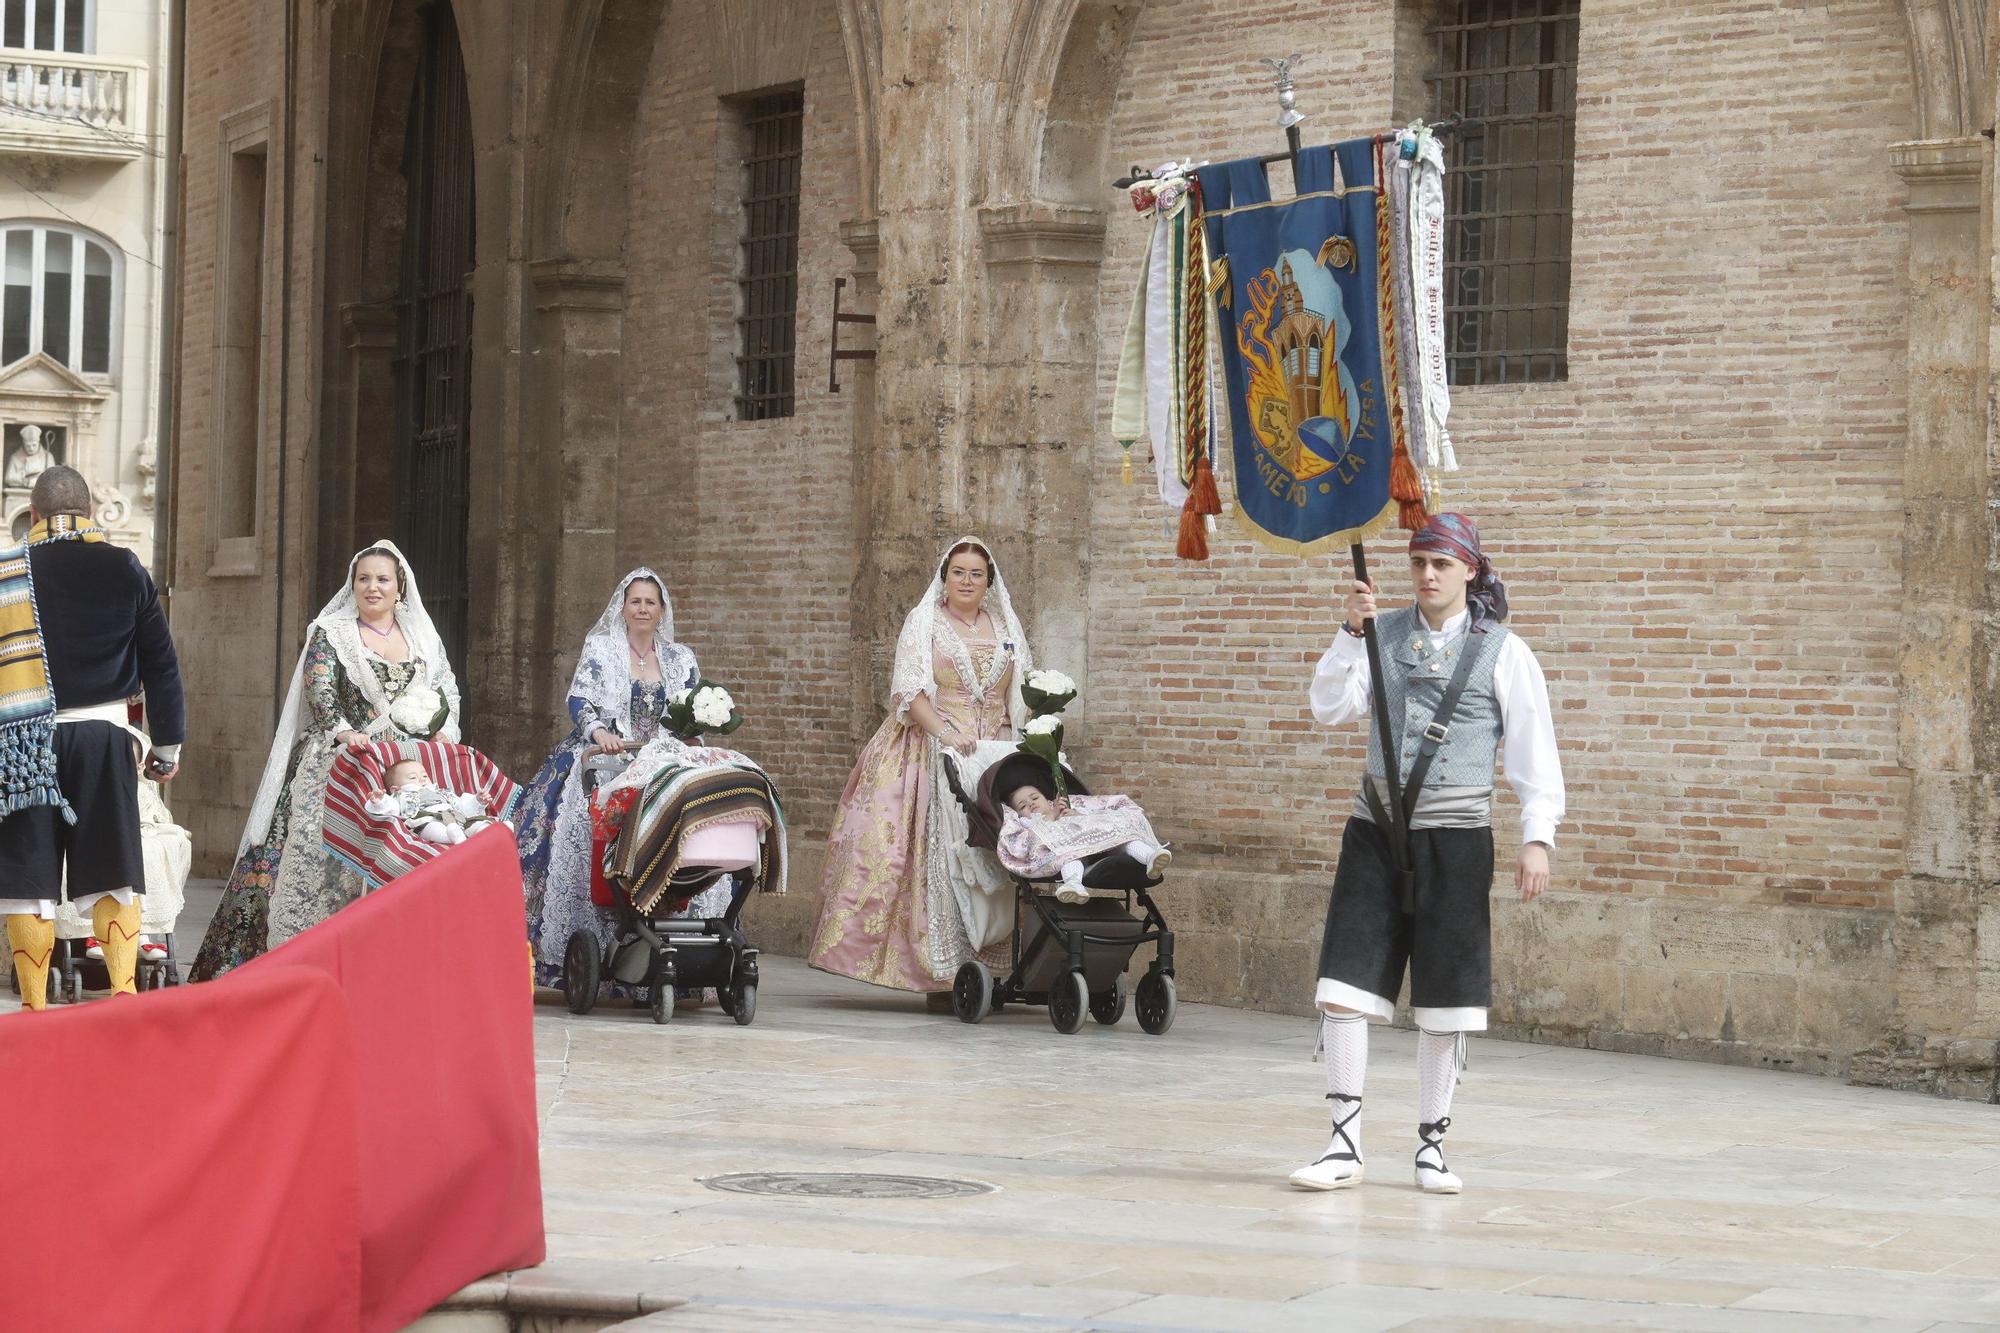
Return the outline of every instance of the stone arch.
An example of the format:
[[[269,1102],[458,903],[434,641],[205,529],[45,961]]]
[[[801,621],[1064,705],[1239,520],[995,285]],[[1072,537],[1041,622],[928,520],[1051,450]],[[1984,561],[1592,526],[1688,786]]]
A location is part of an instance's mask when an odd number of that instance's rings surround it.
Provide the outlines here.
[[[669,6],[666,0],[578,0],[559,34],[558,52],[551,76],[545,149],[549,180],[528,241],[531,255],[581,261],[616,262],[622,254],[627,223],[633,130],[658,31]],[[590,207],[577,206],[587,193]]]
[[[1990,88],[1991,58],[1988,46],[1987,0],[1904,0],[1915,89],[1917,138],[1929,140],[1970,137],[1990,127],[1993,117]]]
[[[882,38],[878,0],[839,0],[840,26],[856,103],[857,149],[860,183],[858,212],[861,219],[873,218],[877,205],[879,151],[875,110],[875,92],[880,76]]]
[[[1001,88],[1009,98],[986,195],[994,201],[1028,200],[1100,208],[1105,200],[1105,130],[1127,47],[1145,0],[1025,0],[1018,10],[1004,49]]]

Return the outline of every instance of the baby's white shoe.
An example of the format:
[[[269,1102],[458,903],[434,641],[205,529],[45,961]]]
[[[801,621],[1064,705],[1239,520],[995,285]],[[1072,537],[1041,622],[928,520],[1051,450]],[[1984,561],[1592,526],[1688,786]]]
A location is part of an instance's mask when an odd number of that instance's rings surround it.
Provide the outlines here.
[[[1080,862],[1069,862],[1062,868],[1060,885],[1055,891],[1054,895],[1059,902],[1073,905],[1088,902],[1089,894],[1083,883],[1083,869]]]

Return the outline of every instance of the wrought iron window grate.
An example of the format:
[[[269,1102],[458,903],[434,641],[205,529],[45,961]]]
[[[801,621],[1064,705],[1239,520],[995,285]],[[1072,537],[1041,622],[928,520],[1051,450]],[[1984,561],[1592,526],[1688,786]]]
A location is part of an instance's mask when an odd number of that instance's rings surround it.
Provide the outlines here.
[[[1435,47],[1430,83],[1434,119],[1459,113],[1480,125],[1447,140],[1445,293],[1448,320],[1447,357],[1450,381],[1459,384],[1566,380],[1579,0],[1454,0],[1439,7],[1427,33]]]
[[[741,103],[745,167],[739,293],[736,417],[742,421],[792,416],[794,409],[798,251],[804,99],[800,90],[755,95]]]

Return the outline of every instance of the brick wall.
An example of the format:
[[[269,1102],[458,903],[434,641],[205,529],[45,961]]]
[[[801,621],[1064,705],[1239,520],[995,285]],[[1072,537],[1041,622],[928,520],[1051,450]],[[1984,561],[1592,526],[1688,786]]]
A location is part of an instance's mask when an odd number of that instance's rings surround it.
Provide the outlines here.
[[[1556,861],[1557,888],[1577,901],[1507,911],[1509,873],[1498,884],[1502,1017],[1550,1032],[1647,1045],[1685,1041],[1843,1054],[1887,1017],[1879,914],[1899,873],[1905,776],[1895,752],[1906,237],[1885,144],[1907,134],[1911,101],[1901,13],[1886,2],[1823,7],[1593,4],[1583,8],[1568,383],[1458,389],[1451,418],[1464,471],[1448,487],[1449,504],[1477,516],[1518,608],[1514,622],[1548,669],[1572,810]],[[1195,924],[1184,955],[1201,987],[1289,1005],[1307,992],[1333,851],[1361,757],[1361,730],[1325,735],[1310,723],[1302,692],[1338,614],[1330,604],[1347,562],[1270,557],[1224,528],[1207,567],[1175,565],[1163,512],[1144,487],[1120,488],[1109,446],[1102,449],[1093,502],[1090,764],[1103,778],[1142,792],[1160,828],[1201,859],[1228,857],[1232,901],[1183,901]],[[1385,4],[1242,6],[1187,0],[1147,6],[1130,45],[1110,133],[1113,162],[1229,157],[1276,146],[1272,97],[1251,62],[1279,49],[1308,51],[1299,93],[1309,142],[1374,131],[1389,119],[1395,25]],[[1146,224],[1115,210],[1102,285],[1100,408],[1106,429],[1116,350]],[[1807,970],[1858,985],[1868,1001],[1842,1032],[1798,1026],[1815,985]],[[1401,542],[1383,539],[1370,549],[1379,582],[1402,592]],[[1508,797],[1497,829],[1504,848],[1519,836]],[[1646,903],[1616,917],[1607,897]]]
[[[268,162],[267,225],[281,226],[283,55],[282,9],[250,0],[211,0],[190,8],[186,37],[187,68],[183,143],[186,159],[180,319],[181,370],[171,498],[174,508],[173,562],[162,582],[172,586],[171,610],[187,697],[189,728],[186,777],[169,794],[179,819],[192,833],[199,870],[221,874],[234,850],[270,744],[276,669],[275,505],[277,416],[278,248],[267,245],[264,367],[270,390],[257,432],[263,446],[257,571],[221,577],[211,573],[214,537],[209,505],[218,391],[215,374],[217,272],[223,196],[221,139],[225,120],[265,104],[271,112],[272,140]]]
[[[626,366],[618,549],[624,566],[653,562],[670,584],[680,638],[696,650],[705,673],[733,689],[748,717],[731,741],[769,767],[783,792],[798,863],[788,920],[809,911],[818,853],[854,753],[849,734],[849,594],[854,575],[852,515],[852,363],[843,366],[847,395],[827,392],[826,355],[834,277],[850,273],[854,261],[836,229],[857,210],[853,99],[833,3],[811,5],[812,38],[804,77],[805,117],[794,416],[754,422],[733,421],[741,183],[740,148],[724,97],[790,81],[790,69],[740,70],[734,86],[718,85],[722,61],[688,58],[707,44],[715,19],[700,5],[674,7],[663,26],[643,99],[633,155],[633,223],[627,239]]]

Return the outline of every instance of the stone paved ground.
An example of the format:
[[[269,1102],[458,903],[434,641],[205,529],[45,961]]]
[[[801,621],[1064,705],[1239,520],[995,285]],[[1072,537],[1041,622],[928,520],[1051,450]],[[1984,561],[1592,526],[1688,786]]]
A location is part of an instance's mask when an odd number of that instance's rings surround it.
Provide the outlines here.
[[[1145,1037],[1132,1022],[1060,1037],[1039,1010],[1011,1010],[976,1028],[924,1012],[920,1003],[769,959],[758,1021],[741,1029],[712,1007],[659,1026],[623,1005],[577,1019],[552,1002],[536,1014],[551,1278],[686,1298],[688,1304],[642,1321],[656,1330],[761,1328],[1310,1329],[1629,1327],[1684,1329],[1940,1330],[2000,1324],[2000,1111],[1808,1077],[1494,1041],[1477,1041],[1450,1143],[1469,1192],[1458,1199],[1422,1197],[1409,1184],[1415,1040],[1404,1032],[1377,1033],[1366,1142],[1374,1181],[1348,1193],[1316,1196],[1287,1189],[1284,1173],[1321,1147],[1326,1122],[1307,1020],[1190,1006],[1167,1037]],[[768,1198],[710,1191],[703,1178],[761,1170],[890,1172],[990,1182],[998,1193],[938,1202]]]
[[[1823,1078],[1480,1040],[1454,1115],[1452,1162],[1470,1184],[1459,1199],[1422,1197],[1409,1186],[1415,1043],[1407,1032],[1376,1033],[1365,1144],[1374,1181],[1342,1195],[1292,1192],[1283,1174],[1322,1145],[1325,1120],[1307,1020],[1190,1005],[1167,1037],[1147,1038],[1132,1023],[1060,1037],[1039,1010],[1009,1010],[975,1029],[925,1012],[919,1002],[766,958],[761,1014],[743,1029],[710,1006],[660,1026],[622,1004],[577,1019],[546,992],[535,1024],[550,1262],[514,1284],[681,1298],[686,1304],[627,1326],[669,1333],[745,1329],[1441,1330],[1576,1327],[1913,1332],[2000,1326],[2000,1108],[1847,1086]],[[998,1193],[943,1201],[852,1201],[715,1193],[702,1180],[734,1171],[883,1172],[988,1182]],[[181,925],[188,958],[214,902],[214,885],[194,886]]]

